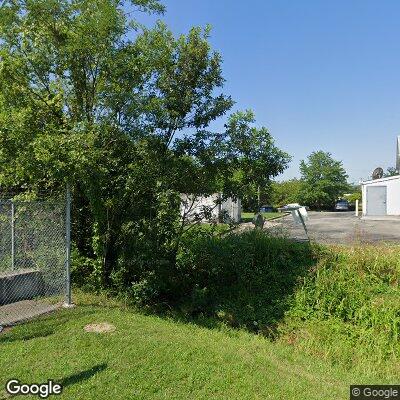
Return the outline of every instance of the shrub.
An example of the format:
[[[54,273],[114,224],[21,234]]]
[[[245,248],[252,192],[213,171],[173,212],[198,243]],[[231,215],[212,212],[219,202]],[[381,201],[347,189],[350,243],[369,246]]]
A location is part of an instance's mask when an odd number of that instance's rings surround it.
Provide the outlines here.
[[[97,259],[87,257],[80,255],[78,251],[74,248],[72,252],[71,276],[72,282],[78,287],[92,291],[97,292],[101,291],[101,262]]]
[[[177,272],[174,289],[178,303],[188,312],[213,314],[232,324],[258,330],[278,322],[288,308],[291,296],[299,277],[303,276],[314,262],[311,246],[307,243],[297,243],[281,238],[270,236],[261,231],[254,230],[249,232],[219,236],[201,234],[196,231],[185,237],[177,259]]]

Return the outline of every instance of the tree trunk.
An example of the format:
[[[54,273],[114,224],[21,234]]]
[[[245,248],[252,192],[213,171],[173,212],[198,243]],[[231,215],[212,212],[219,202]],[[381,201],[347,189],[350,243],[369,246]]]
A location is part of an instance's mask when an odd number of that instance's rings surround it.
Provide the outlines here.
[[[103,266],[102,277],[103,285],[107,288],[111,287],[112,282],[111,279],[111,274],[116,264],[118,256],[115,237],[111,234],[104,246],[103,262]]]

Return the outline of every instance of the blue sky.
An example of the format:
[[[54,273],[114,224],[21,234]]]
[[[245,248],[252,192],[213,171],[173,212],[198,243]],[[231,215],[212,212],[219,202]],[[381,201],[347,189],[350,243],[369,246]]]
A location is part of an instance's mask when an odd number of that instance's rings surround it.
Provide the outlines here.
[[[224,76],[227,82],[224,91],[232,96],[236,102],[235,109],[251,109],[255,111],[258,125],[267,127],[276,140],[276,144],[294,157],[290,167],[279,179],[284,179],[299,176],[299,161],[315,150],[330,151],[335,158],[343,161],[351,181],[367,178],[376,166],[394,166],[396,137],[400,132],[400,1],[356,1],[311,1],[258,0],[250,1],[206,0],[163,0],[168,10],[162,18],[174,33],[185,33],[193,26],[212,25],[211,45],[222,54]],[[153,17],[140,17],[141,22],[152,23]]]

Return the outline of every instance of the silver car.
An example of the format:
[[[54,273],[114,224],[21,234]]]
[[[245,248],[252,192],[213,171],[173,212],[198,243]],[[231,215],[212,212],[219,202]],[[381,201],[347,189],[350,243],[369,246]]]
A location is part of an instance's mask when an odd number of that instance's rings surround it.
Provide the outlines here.
[[[347,200],[340,200],[335,203],[335,208],[334,206],[335,211],[349,211],[350,208],[349,203]]]

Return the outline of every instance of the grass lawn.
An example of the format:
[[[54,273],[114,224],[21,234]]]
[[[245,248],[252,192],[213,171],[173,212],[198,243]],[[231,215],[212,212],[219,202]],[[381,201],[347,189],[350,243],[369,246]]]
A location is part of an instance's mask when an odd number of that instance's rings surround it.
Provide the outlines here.
[[[254,213],[252,212],[242,212],[241,217],[243,222],[250,222],[252,221],[254,217]],[[270,212],[266,213],[262,213],[263,217],[267,220],[271,219],[285,215],[286,214],[275,212]]]
[[[52,379],[64,386],[63,394],[54,398],[81,399],[257,399],[335,400],[348,398],[349,384],[361,381],[350,372],[316,358],[300,354],[288,344],[270,342],[265,338],[242,331],[236,331],[225,328],[209,328],[142,314],[110,304],[102,304],[81,296],[78,306],[14,328],[0,335],[0,399],[8,398],[3,390],[6,380],[17,377],[23,383],[40,383]],[[107,322],[115,325],[116,331],[112,333],[88,333],[83,330],[85,324]]]

